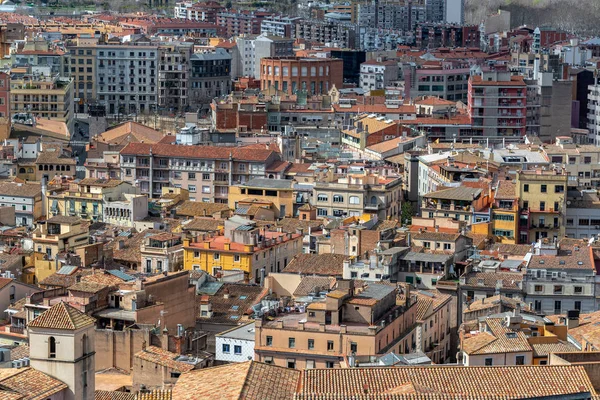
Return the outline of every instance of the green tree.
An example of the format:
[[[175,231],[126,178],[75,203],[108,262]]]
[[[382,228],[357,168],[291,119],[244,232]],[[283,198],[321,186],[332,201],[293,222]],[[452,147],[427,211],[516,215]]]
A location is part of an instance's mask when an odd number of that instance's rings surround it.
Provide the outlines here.
[[[413,208],[410,202],[404,202],[401,207],[401,223],[404,224],[409,225],[412,223],[413,209]]]

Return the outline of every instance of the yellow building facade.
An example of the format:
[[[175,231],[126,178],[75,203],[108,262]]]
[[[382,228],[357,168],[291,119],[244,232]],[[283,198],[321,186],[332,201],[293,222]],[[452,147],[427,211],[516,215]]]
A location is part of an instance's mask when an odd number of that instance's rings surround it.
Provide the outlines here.
[[[202,270],[214,276],[218,275],[221,271],[238,271],[243,272],[245,277],[257,283],[261,281],[261,276],[273,272],[279,272],[284,269],[294,256],[302,252],[302,236],[298,234],[275,232],[261,232],[264,240],[257,244],[234,242],[224,236],[218,236],[205,240],[201,238],[193,239],[184,239],[183,243],[184,251],[184,270]]]
[[[256,178],[246,183],[235,186],[230,186],[228,200],[228,204],[231,209],[236,209],[239,203],[251,203],[254,199],[263,202],[271,202],[273,205],[273,210],[276,218],[293,217],[293,210],[294,200],[293,189],[291,180],[285,180],[261,178]]]
[[[559,240],[565,236],[566,195],[568,180],[568,174],[561,170],[527,170],[517,172],[516,191],[516,198],[518,198],[520,211],[518,227],[519,231],[519,243],[528,244],[542,238],[546,238]]]

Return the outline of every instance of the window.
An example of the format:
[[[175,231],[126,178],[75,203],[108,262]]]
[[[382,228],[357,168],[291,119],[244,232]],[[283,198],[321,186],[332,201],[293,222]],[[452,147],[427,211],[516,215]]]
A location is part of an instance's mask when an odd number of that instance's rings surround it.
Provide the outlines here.
[[[351,353],[356,353],[357,351],[357,344],[356,342],[352,342],[351,341],[350,346]]]
[[[192,172],[189,172],[188,175],[188,179],[193,180],[197,179],[196,178],[196,174]]]
[[[88,387],[88,371],[84,371],[82,375],[83,385],[83,387]]]
[[[314,349],[314,339],[308,339],[308,349],[310,350]]]
[[[523,191],[525,192],[529,192],[529,184],[524,184],[523,187]]]
[[[334,349],[334,342],[332,341],[327,341],[327,351],[333,351]]]
[[[328,201],[328,196],[325,194],[318,194],[317,199],[317,201],[324,202]]]
[[[540,188],[541,189],[541,193],[546,193],[547,191],[547,185],[542,184]]]
[[[555,285],[554,288],[554,294],[562,294],[563,290],[563,286],[561,285]]]
[[[202,186],[202,193],[211,193],[211,191],[210,186]]]
[[[574,309],[581,311],[581,301],[575,301],[574,304]]]
[[[288,340],[288,347],[291,348],[295,348],[295,338],[291,337]]]
[[[171,372],[170,375],[170,377],[174,379],[178,378],[181,374],[182,373],[176,372]]]
[[[579,219],[579,225],[582,226],[588,226],[589,224],[589,219]]]
[[[213,255],[213,259],[215,260],[219,260],[220,258],[220,254],[218,253],[214,253]]]
[[[562,309],[562,305],[561,301],[555,301],[554,303],[554,307],[555,313],[560,313]]]
[[[196,186],[194,185],[188,185],[188,188],[189,192],[194,193],[196,192]]]
[[[545,203],[544,201],[540,201],[540,211],[545,211]]]
[[[556,185],[555,188],[555,193],[563,193],[564,191],[564,185]]]
[[[83,355],[86,355],[88,352],[88,338],[86,334],[84,334],[82,338],[82,351]]]
[[[240,255],[234,255],[234,262],[240,262]]]
[[[234,354],[237,355],[241,355],[242,353],[242,346],[240,345],[235,345],[234,348]]]
[[[222,347],[222,352],[224,353],[228,353],[226,354],[230,353],[230,345],[228,344],[223,344]]]
[[[485,361],[485,366],[492,366],[493,364],[493,358],[486,358]]]
[[[315,360],[306,360],[306,369],[314,369],[315,367]]]
[[[360,204],[360,201],[358,196],[350,196],[349,199],[349,204]]]
[[[516,365],[524,365],[525,363],[525,356],[521,356],[523,355],[519,356],[516,356]]]
[[[541,285],[535,285],[534,288],[535,292],[542,292],[543,290],[543,286]]]
[[[583,287],[579,286],[575,286],[574,289],[574,293],[577,294],[582,294],[583,291]]]
[[[334,362],[332,361],[326,361],[326,368],[334,368]]]
[[[54,337],[49,337],[48,341],[49,345],[49,358],[56,358],[56,341]]]
[[[342,203],[344,200],[342,195],[334,195],[333,198],[333,202],[336,203]]]
[[[202,179],[205,180],[210,180],[210,174],[202,174]]]
[[[288,359],[287,362],[287,367],[293,369],[297,366],[296,365],[295,359]]]
[[[272,346],[273,342],[273,337],[271,336],[267,336],[266,339],[266,346]]]

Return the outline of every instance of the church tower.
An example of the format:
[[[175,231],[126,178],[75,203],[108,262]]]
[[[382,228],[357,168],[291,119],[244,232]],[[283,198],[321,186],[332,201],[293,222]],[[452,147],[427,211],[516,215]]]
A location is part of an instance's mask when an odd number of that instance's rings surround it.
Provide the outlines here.
[[[30,351],[30,366],[67,384],[68,390],[64,400],[93,400],[95,389],[95,319],[89,316],[64,302],[60,302],[40,315],[28,324],[28,328]]]

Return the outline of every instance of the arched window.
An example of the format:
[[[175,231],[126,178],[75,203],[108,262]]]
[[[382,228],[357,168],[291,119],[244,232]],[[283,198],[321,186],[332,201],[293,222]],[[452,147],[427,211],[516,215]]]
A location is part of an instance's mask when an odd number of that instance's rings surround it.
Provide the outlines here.
[[[38,168],[41,172],[43,170],[43,166],[41,165],[40,164]]]
[[[336,203],[341,203],[345,200],[344,199],[342,195],[334,195],[333,198],[333,202]]]
[[[19,171],[19,173],[26,173],[26,169],[24,168],[20,168]]]
[[[377,196],[372,196],[370,202],[373,205],[377,205],[378,201]]]
[[[83,355],[86,355],[88,352],[88,337],[85,333],[82,338],[82,349]]]
[[[358,196],[350,196],[349,199],[349,204],[353,204],[355,205],[360,204],[360,200]]]
[[[328,198],[326,194],[319,194],[318,193],[317,200],[321,202],[325,202],[328,201]]]
[[[54,337],[49,337],[48,341],[49,345],[49,358],[56,358],[56,341]]]

